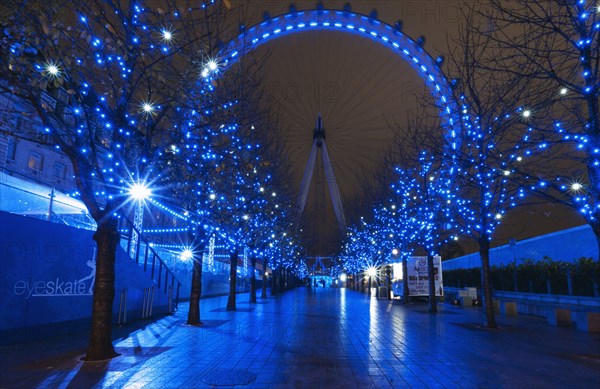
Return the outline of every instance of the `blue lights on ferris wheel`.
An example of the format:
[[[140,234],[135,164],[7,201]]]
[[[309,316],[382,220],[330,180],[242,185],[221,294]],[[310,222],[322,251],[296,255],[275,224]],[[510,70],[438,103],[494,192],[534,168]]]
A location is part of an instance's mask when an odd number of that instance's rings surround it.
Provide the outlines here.
[[[438,103],[442,122],[446,131],[446,136],[453,150],[457,149],[458,137],[460,133],[460,110],[453,97],[450,84],[439,67],[443,62],[441,58],[434,59],[423,49],[422,45],[412,39],[402,32],[400,28],[395,28],[374,18],[350,12],[348,10],[340,11],[317,9],[319,10],[296,11],[266,20],[259,24],[244,30],[239,36],[224,47],[219,56],[222,60],[221,67],[227,68],[237,61],[240,55],[251,51],[270,40],[297,32],[317,30],[344,31],[365,37],[385,46],[403,58],[421,77]]]

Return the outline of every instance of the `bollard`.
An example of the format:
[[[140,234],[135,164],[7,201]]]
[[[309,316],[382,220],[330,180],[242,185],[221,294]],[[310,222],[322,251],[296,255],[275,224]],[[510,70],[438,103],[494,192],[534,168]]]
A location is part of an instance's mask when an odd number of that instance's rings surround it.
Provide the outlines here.
[[[126,323],[127,297],[127,289],[123,289],[120,294],[119,314],[118,317],[118,325],[122,325]]]
[[[168,314],[172,314],[173,312],[173,288],[171,285],[168,290]]]

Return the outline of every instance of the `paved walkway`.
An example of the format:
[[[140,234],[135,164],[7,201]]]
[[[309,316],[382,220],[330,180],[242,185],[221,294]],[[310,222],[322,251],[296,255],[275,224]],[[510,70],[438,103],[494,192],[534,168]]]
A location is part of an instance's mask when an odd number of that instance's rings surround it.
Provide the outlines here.
[[[239,388],[380,388],[398,387],[501,388],[600,388],[600,336],[569,329],[548,326],[544,320],[529,317],[509,318],[499,316],[500,330],[481,329],[481,308],[457,307],[442,304],[437,315],[428,314],[426,305],[413,304],[404,306],[376,300],[350,290],[301,288],[251,305],[247,303],[247,295],[239,295],[238,312],[225,312],[226,298],[215,298],[202,301],[203,328],[185,325],[187,307],[182,304],[178,313],[160,320],[115,341],[116,350],[123,355],[108,362],[85,363],[78,360],[85,352],[85,337],[75,336],[41,343],[1,348],[0,388],[209,388],[207,383],[252,382]]]

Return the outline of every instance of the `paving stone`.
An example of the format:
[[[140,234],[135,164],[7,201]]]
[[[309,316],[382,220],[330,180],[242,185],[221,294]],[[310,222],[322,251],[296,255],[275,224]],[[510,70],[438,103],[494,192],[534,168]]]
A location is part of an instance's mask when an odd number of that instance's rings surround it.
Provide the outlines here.
[[[457,307],[440,303],[438,316],[426,313],[427,305],[413,304],[406,306],[369,298],[350,289],[299,289],[252,304],[243,302],[247,295],[239,295],[241,309],[235,312],[224,310],[227,298],[212,298],[201,301],[203,326],[186,326],[187,306],[181,303],[175,315],[158,320],[115,340],[115,347],[122,355],[112,360],[99,363],[82,362],[80,358],[85,352],[87,333],[0,348],[0,388],[143,388],[156,389],[228,387],[237,388],[392,388],[456,387],[467,388],[600,387],[600,334],[590,334],[566,328],[551,327],[542,319],[520,315],[515,317],[498,316],[499,330],[482,328],[482,309],[477,307]],[[204,380],[212,371],[227,371],[227,377],[235,376],[235,371],[247,373],[247,379],[234,381]]]

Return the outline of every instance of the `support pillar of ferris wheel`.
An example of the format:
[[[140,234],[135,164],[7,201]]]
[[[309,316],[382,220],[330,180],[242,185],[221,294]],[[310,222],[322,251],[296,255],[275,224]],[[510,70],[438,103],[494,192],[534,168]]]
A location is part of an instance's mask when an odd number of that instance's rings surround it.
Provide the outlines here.
[[[297,209],[301,215],[305,207],[308,192],[312,179],[317,153],[321,152],[326,178],[338,225],[341,231],[345,231],[346,223],[341,198],[329,155],[327,150],[325,129],[323,125],[321,114],[319,114],[317,120],[313,135],[313,143],[301,184]]]

